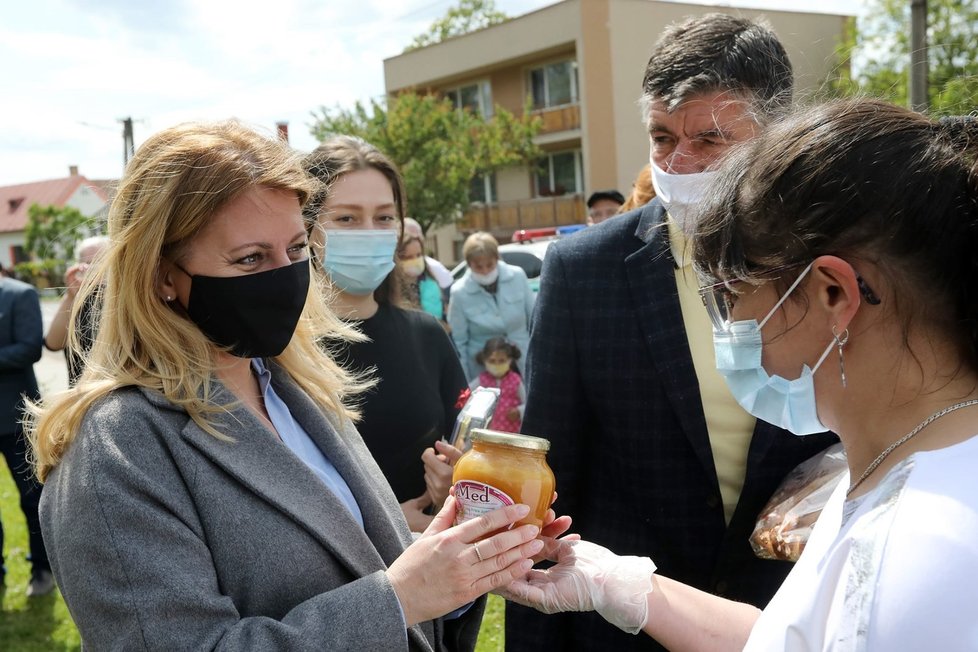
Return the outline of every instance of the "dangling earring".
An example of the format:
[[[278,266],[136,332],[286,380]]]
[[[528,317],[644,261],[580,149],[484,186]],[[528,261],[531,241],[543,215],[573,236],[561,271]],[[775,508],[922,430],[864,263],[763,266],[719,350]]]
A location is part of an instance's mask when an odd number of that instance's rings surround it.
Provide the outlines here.
[[[832,325],[832,332],[838,348],[840,364],[841,381],[843,388],[847,387],[846,375],[845,374],[843,354],[843,348],[845,344],[847,344],[849,337],[849,332],[846,327],[841,335],[837,333],[836,325]]]

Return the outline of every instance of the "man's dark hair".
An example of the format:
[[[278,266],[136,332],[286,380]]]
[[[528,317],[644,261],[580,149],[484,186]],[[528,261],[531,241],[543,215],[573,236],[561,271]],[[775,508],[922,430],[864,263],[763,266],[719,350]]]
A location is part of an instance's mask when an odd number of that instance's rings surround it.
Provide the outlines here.
[[[661,101],[670,112],[695,95],[709,92],[732,91],[738,98],[749,102],[754,119],[761,124],[786,112],[791,103],[793,79],[792,67],[784,47],[767,24],[719,13],[711,13],[668,26],[654,47],[645,72],[641,102],[644,119],[648,119],[650,104]]]

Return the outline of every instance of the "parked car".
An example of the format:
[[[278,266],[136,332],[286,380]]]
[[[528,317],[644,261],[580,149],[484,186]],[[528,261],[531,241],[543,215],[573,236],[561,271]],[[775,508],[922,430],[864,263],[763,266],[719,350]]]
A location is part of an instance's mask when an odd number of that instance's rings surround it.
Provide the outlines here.
[[[549,246],[560,237],[560,230],[552,228],[546,229],[524,230],[515,232],[512,238],[513,242],[498,246],[501,259],[508,264],[514,265],[523,269],[527,276],[534,292],[539,291],[541,271],[544,257]],[[456,281],[462,277],[468,268],[464,260],[451,271],[453,277]]]

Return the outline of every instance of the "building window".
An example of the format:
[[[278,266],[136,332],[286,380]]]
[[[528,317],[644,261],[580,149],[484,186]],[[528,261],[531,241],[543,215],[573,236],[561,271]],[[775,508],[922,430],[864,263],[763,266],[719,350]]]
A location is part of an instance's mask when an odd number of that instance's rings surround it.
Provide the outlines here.
[[[446,90],[445,95],[454,105],[456,109],[469,109],[484,117],[491,117],[493,113],[491,87],[487,80],[474,83]]]
[[[10,251],[12,263],[15,264],[31,261],[31,257],[22,245],[12,245]]]
[[[530,70],[529,75],[529,82],[534,109],[540,109],[578,103],[577,62],[572,60],[566,60]]]
[[[492,203],[496,201],[496,176],[494,174],[480,175],[473,178],[470,185],[469,197],[471,203]]]
[[[573,193],[581,193],[584,186],[583,177],[583,169],[580,150],[573,150],[548,154],[541,161],[536,174],[536,190],[538,197],[555,196]]]

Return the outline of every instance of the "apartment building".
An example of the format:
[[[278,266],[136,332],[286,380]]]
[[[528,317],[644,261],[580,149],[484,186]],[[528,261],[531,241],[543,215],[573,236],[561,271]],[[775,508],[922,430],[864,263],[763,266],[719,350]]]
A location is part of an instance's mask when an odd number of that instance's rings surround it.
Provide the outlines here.
[[[472,205],[456,229],[443,229],[435,240],[436,252],[445,260],[457,259],[458,243],[467,232],[484,228],[506,242],[514,230],[584,222],[584,199],[593,190],[617,188],[627,195],[635,176],[648,159],[648,138],[637,103],[648,56],[663,27],[685,17],[718,11],[767,20],[784,43],[795,70],[797,97],[816,96],[835,62],[834,51],[843,34],[846,16],[807,12],[769,11],[653,0],[565,0],[503,23],[384,60],[386,91],[390,94],[411,90],[442,93],[460,108],[466,107],[490,115],[497,105],[519,115],[528,101],[533,113],[542,119],[543,127],[536,140],[546,155],[535,168],[510,168],[473,181]]]

